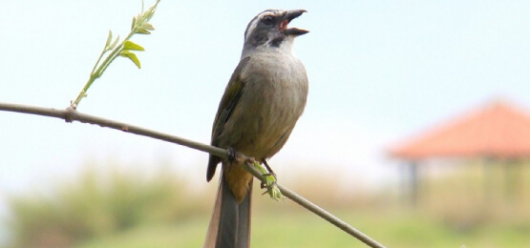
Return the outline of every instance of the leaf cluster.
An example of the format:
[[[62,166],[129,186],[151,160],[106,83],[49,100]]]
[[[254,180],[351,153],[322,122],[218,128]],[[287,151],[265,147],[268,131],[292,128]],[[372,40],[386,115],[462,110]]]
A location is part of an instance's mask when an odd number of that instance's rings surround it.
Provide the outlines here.
[[[105,45],[91,72],[88,80],[76,99],[71,102],[71,108],[76,109],[82,99],[88,95],[86,93],[95,80],[102,76],[102,75],[111,63],[119,56],[129,58],[140,70],[141,66],[141,63],[135,52],[138,51],[145,51],[144,47],[130,40],[134,34],[151,34],[155,27],[149,22],[154,15],[158,4],[161,0],[157,0],[155,4],[145,11],[142,4],[142,11],[133,18],[130,33],[120,42],[120,37],[118,36],[114,39],[112,31],[109,32]],[[107,55],[105,59],[102,58]]]

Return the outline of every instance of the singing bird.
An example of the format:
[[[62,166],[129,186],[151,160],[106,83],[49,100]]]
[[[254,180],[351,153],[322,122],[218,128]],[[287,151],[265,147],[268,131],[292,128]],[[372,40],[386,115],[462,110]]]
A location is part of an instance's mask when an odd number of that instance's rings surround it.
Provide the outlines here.
[[[227,149],[229,148],[253,158],[257,161],[264,163],[284,146],[305,107],[308,93],[308,79],[304,65],[292,54],[292,46],[295,38],[309,32],[303,29],[287,27],[291,21],[303,14],[306,10],[265,10],[253,18],[247,26],[244,36],[244,45],[241,58],[229,81],[218,108],[212,130],[211,145]],[[253,176],[232,161],[210,155],[206,179],[210,181],[214,175],[218,163],[222,161],[222,171],[219,188],[204,247],[209,248],[241,248],[250,246],[250,215],[252,183]]]

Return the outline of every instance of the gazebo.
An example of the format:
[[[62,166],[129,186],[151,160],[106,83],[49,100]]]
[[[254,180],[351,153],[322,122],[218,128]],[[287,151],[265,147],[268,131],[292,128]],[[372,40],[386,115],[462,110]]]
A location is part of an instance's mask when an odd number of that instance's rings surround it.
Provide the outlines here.
[[[530,115],[520,108],[503,101],[496,101],[464,114],[459,117],[442,123],[411,139],[407,139],[390,149],[390,155],[405,162],[407,174],[406,178],[408,194],[411,198],[410,200],[414,205],[417,201],[418,181],[418,168],[424,161],[435,158],[456,158],[460,159],[473,158],[483,159],[486,172],[490,161],[506,161],[505,169],[518,168],[518,161],[530,157]],[[487,178],[485,178],[485,190],[487,190]],[[515,182],[521,179],[511,178]]]

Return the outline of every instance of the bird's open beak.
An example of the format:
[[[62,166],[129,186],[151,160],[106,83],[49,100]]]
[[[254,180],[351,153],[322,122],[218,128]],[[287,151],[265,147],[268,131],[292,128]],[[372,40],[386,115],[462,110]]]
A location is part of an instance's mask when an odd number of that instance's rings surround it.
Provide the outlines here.
[[[305,12],[308,12],[305,10],[299,9],[301,10],[289,10],[285,11],[283,18],[283,20],[281,23],[280,29],[283,30],[284,34],[288,36],[290,35],[295,36],[297,36],[305,34],[309,32],[308,30],[301,29],[293,27],[294,28],[289,28],[287,27],[290,22],[294,19],[300,16]]]

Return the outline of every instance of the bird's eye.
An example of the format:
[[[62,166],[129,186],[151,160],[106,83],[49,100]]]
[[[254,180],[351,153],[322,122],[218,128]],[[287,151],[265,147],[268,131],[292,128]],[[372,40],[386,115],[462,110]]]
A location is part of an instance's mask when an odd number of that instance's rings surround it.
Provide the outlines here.
[[[273,25],[274,21],[274,18],[271,16],[265,16],[262,20],[261,22],[266,25],[269,26]]]

